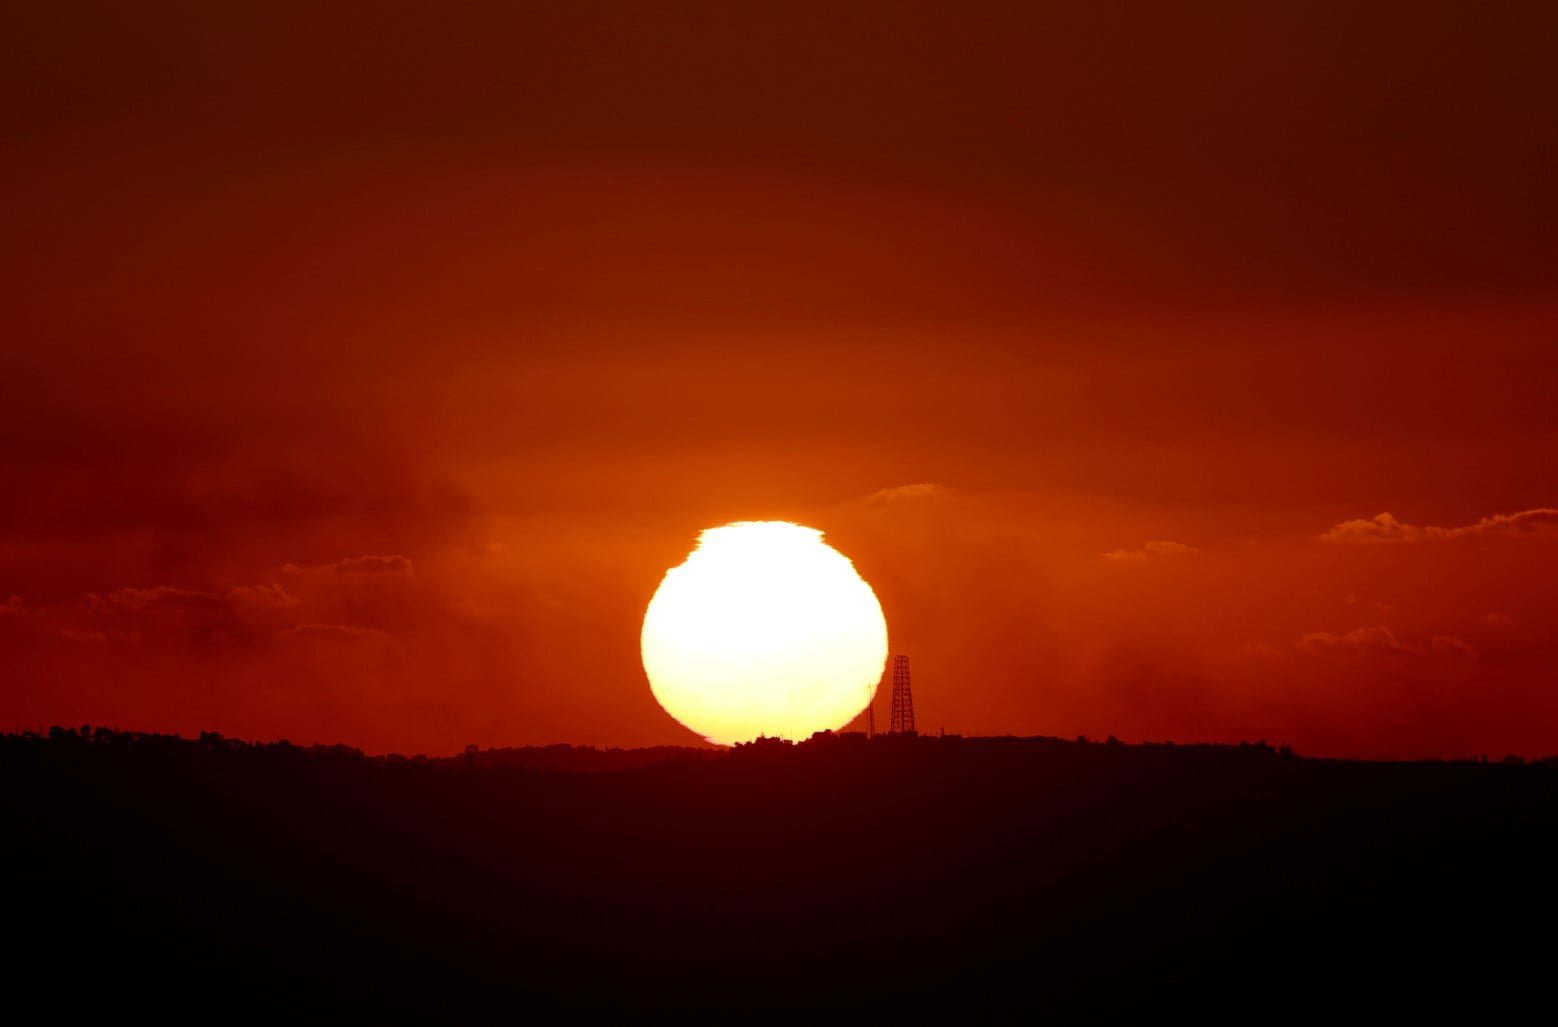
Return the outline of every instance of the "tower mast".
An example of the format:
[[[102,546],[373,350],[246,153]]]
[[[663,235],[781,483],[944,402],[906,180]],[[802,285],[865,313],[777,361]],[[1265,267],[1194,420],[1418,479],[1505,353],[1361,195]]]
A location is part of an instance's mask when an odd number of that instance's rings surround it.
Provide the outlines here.
[[[917,734],[914,715],[910,676],[909,659],[907,655],[899,655],[894,658],[892,708],[889,732],[893,734]]]

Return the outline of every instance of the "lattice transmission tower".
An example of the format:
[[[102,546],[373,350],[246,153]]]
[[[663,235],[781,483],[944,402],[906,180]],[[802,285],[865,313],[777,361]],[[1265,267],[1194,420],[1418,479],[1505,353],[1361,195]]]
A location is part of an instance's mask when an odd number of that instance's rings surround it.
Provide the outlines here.
[[[889,734],[917,734],[915,725],[908,655],[897,655],[894,660],[892,706]]]

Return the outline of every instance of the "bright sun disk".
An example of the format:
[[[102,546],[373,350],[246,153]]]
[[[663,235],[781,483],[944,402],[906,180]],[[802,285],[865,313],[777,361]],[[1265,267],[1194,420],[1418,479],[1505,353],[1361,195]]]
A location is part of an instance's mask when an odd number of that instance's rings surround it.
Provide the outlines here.
[[[756,520],[705,530],[686,562],[669,570],[646,610],[641,639],[642,658],[655,698],[672,717],[712,742],[729,744],[765,735],[800,740],[817,731],[841,729],[871,702],[887,658],[886,623],[875,595],[847,558],[823,541],[821,531],[785,522]]]

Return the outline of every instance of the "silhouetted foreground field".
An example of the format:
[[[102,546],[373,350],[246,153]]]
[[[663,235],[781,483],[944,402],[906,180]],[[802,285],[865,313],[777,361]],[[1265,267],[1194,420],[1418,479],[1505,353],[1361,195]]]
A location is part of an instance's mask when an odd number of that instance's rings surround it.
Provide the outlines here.
[[[8,990],[72,1009],[228,1018],[237,1014],[539,1017],[550,1012],[741,1021],[800,1013],[811,1019],[919,1011],[943,1016],[1070,1020],[1176,1010],[1204,1017],[1500,1015],[1531,1001],[1546,1009],[1553,965],[1558,765],[1322,762],[1252,747],[1130,746],[1013,738],[937,739],[826,737],[798,746],[761,743],[732,750],[514,750],[446,760],[369,759],[353,751],[97,732],[0,738],[7,882]]]

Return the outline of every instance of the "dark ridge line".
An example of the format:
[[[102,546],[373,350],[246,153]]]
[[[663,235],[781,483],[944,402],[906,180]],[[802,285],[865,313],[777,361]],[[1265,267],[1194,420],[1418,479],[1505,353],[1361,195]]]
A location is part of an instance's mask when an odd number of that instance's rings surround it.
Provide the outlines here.
[[[767,736],[731,746],[691,746],[603,747],[556,743],[539,746],[466,747],[464,753],[442,756],[393,752],[374,754],[341,743],[300,745],[284,738],[273,741],[250,741],[207,731],[188,738],[178,733],[131,731],[84,724],[79,727],[52,726],[41,730],[16,730],[0,733],[0,750],[31,746],[104,748],[284,756],[370,764],[586,772],[636,770],[653,766],[702,764],[752,758],[783,758],[787,755],[817,752],[923,751],[966,752],[1020,747],[1037,751],[1095,751],[1112,754],[1183,754],[1188,758],[1281,759],[1317,764],[1420,765],[1455,764],[1519,766],[1524,765],[1558,768],[1558,755],[1529,760],[1513,754],[1491,761],[1487,755],[1451,758],[1381,759],[1301,756],[1285,744],[1273,747],[1265,741],[1175,743],[1171,740],[1125,743],[1111,735],[1101,741],[1083,736],[1072,739],[1040,735],[905,735],[820,731],[799,742]]]

